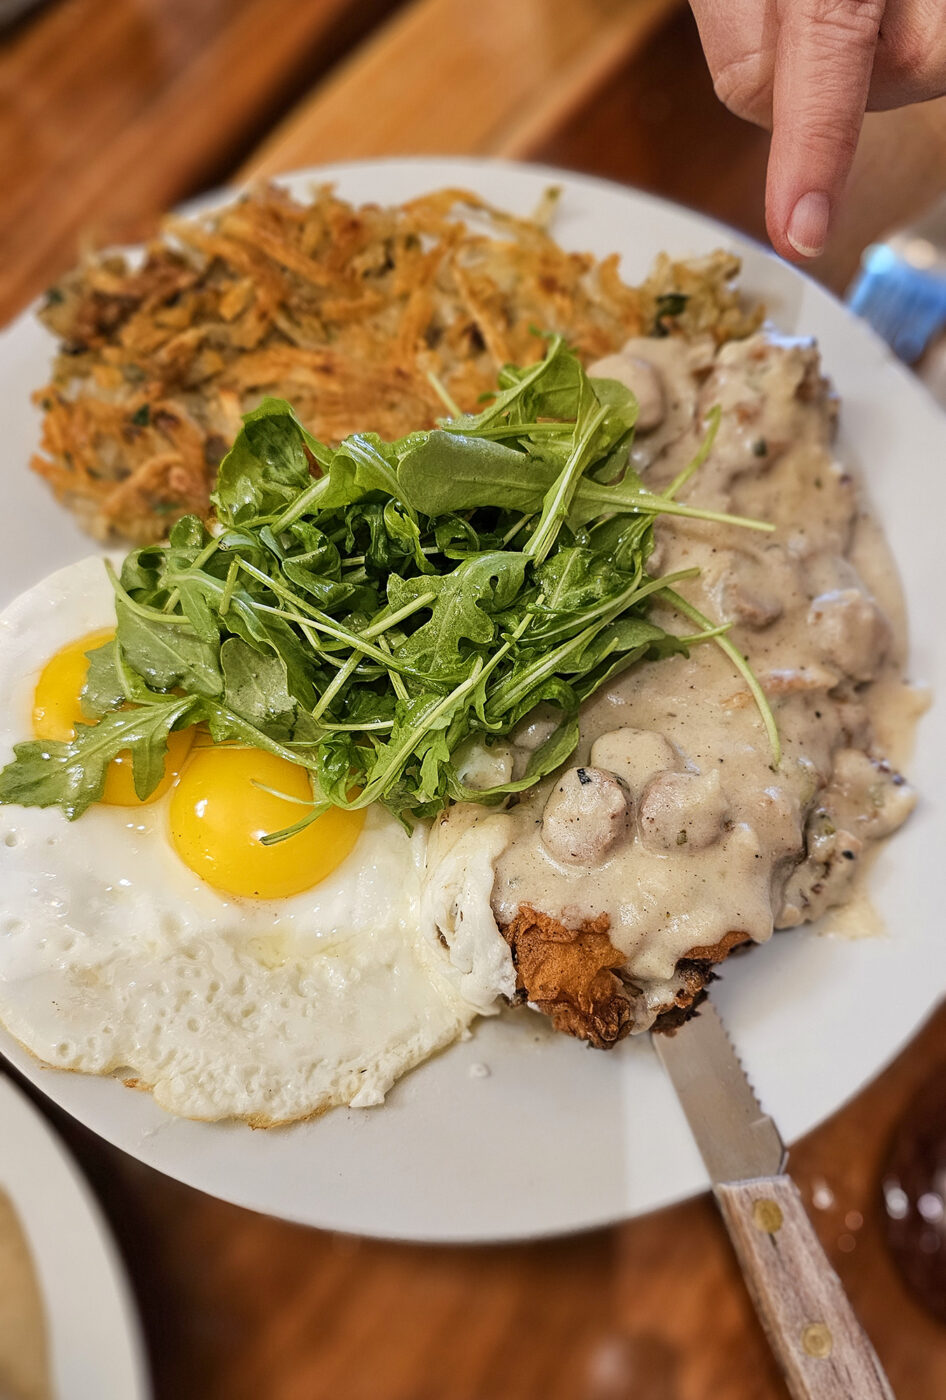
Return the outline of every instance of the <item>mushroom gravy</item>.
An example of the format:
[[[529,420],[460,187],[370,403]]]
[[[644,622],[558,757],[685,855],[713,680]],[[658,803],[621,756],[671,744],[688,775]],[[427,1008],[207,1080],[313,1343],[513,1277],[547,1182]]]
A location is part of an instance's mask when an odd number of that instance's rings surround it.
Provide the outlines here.
[[[678,995],[681,958],[722,957],[736,941],[765,942],[775,929],[806,923],[847,898],[866,850],[905,821],[915,796],[876,743],[894,713],[904,714],[905,619],[895,567],[851,473],[833,452],[837,410],[813,344],[761,333],[716,349],[711,341],[639,339],[591,370],[622,380],[638,393],[643,413],[631,460],[648,485],[663,488],[690,461],[706,432],[706,413],[719,403],[723,414],[713,450],[682,496],[691,504],[771,521],[774,533],[668,517],[660,518],[649,571],[654,576],[696,566],[701,573],[678,590],[714,622],[733,620],[732,640],[747,657],[771,704],[781,734],[782,756],[777,770],[755,701],[726,656],[711,641],[694,646],[689,655],[634,667],[583,706],[580,744],[570,767],[531,790],[506,813],[473,819],[502,837],[492,892],[492,912],[505,927],[527,906],[568,929],[602,927],[625,962],[619,974],[632,995],[632,1030],[645,1030]],[[483,759],[516,771],[549,730],[538,711],[521,724],[513,746]],[[668,612],[656,619],[683,634],[694,627]]]

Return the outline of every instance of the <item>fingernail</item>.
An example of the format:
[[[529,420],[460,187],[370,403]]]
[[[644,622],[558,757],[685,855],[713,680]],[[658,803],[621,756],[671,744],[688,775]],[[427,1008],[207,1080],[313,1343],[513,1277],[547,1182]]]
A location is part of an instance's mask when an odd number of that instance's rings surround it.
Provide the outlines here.
[[[799,198],[792,211],[786,231],[788,241],[799,255],[809,258],[816,257],[823,251],[827,236],[830,213],[830,201],[828,195],[820,191],[809,191]]]

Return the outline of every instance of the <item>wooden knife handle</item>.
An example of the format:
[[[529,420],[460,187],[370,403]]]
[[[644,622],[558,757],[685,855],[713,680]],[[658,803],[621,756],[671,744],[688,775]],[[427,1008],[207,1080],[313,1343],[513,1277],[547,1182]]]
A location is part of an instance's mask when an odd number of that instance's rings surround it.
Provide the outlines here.
[[[855,1316],[838,1277],[823,1252],[793,1180],[786,1175],[716,1186],[715,1193],[726,1225],[742,1267],[749,1291],[794,1400],[895,1400],[875,1352]]]

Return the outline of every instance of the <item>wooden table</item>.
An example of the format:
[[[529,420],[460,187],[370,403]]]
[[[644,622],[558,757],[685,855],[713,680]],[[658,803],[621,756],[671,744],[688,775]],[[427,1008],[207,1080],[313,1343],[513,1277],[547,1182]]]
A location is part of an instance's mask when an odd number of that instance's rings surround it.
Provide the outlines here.
[[[362,0],[354,7],[335,0],[62,0],[16,30],[0,51],[0,315],[13,313],[69,263],[84,233],[105,239],[142,234],[160,208],[221,180],[353,155],[469,151],[531,157],[612,176],[696,206],[760,237],[766,137],[732,118],[715,102],[689,15],[672,0]],[[50,1110],[90,1176],[114,1227],[137,1290],[160,1400],[464,1400],[475,1397],[611,1400],[785,1400],[713,1207],[706,1197],[611,1230],[540,1244],[460,1249],[393,1246],[304,1230],[234,1209],[156,1175]],[[885,1075],[793,1151],[791,1163],[825,1245],[878,1348],[900,1400],[940,1400],[946,1392],[946,1331],[912,1301],[885,1252],[880,1178],[894,1124],[926,1076],[946,1072],[946,1015],[943,1009]],[[843,288],[865,243],[946,185],[946,116],[940,103],[918,112],[871,120],[841,226],[819,269],[830,286]]]

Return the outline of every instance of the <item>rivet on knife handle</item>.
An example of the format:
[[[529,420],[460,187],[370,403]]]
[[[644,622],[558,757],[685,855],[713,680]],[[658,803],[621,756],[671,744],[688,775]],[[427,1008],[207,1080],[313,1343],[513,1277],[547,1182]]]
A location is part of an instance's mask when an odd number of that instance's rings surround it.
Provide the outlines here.
[[[823,1252],[793,1180],[784,1176],[716,1185],[714,1191],[759,1316],[783,1370],[793,1400],[893,1400],[893,1394],[872,1347],[855,1316],[838,1277]]]

